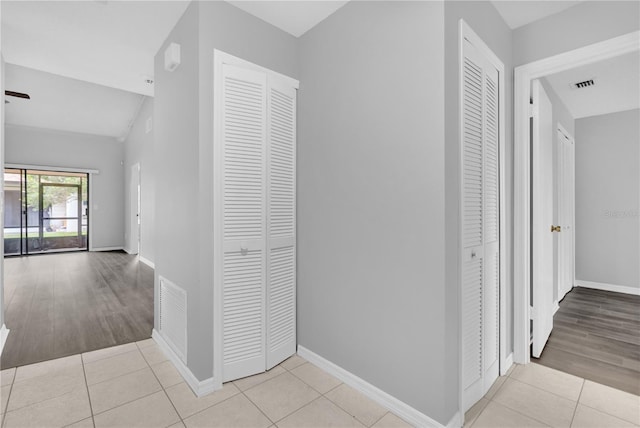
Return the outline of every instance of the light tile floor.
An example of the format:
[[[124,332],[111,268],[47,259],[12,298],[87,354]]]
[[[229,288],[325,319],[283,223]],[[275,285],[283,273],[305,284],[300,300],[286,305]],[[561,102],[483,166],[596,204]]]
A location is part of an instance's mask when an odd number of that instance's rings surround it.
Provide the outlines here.
[[[221,390],[198,399],[152,339],[142,341],[8,370],[1,371],[1,412],[2,428],[21,427],[223,427],[373,427],[378,428],[411,426],[404,421],[351,388],[300,357],[294,356],[265,373],[227,383]]]
[[[154,342],[149,340],[2,371],[0,396],[2,428],[27,427],[231,427],[315,427],[410,427],[406,422],[299,356],[294,356],[268,372],[225,384],[222,390],[198,399]],[[598,384],[533,363],[526,366],[515,366],[507,376],[500,377],[485,397],[467,412],[465,427],[590,427],[607,428],[640,426],[640,397]]]
[[[533,363],[526,365],[515,365],[506,376],[500,377],[485,396],[465,414],[465,427],[479,428],[486,427],[566,427],[603,428],[636,427],[640,426],[640,397],[537,364]]]

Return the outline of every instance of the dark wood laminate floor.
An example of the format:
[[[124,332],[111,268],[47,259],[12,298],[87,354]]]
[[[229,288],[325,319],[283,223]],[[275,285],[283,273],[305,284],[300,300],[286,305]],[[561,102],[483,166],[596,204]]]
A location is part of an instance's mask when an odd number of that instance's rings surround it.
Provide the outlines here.
[[[536,360],[540,364],[635,394],[640,396],[640,296],[576,287],[560,302],[560,309],[555,313],[553,331],[540,359]]]
[[[153,327],[153,270],[138,261],[137,257],[119,251],[109,252],[86,252],[51,254],[5,259],[5,322],[10,332],[1,357],[0,365],[2,369],[14,367],[149,338]]]

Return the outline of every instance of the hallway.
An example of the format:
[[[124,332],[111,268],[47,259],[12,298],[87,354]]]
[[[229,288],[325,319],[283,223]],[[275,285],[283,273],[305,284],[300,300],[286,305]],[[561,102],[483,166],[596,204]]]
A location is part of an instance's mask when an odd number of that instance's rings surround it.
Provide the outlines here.
[[[5,322],[10,332],[2,354],[1,365],[3,369],[49,360],[149,338],[153,325],[153,269],[139,262],[137,257],[129,255],[121,251],[107,252],[83,252],[51,254],[4,259],[5,279],[4,286]]]

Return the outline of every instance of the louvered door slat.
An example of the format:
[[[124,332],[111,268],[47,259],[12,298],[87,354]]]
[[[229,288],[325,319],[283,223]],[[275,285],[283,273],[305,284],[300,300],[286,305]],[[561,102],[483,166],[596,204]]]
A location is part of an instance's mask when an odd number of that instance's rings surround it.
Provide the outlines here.
[[[232,380],[264,371],[265,351],[265,285],[266,261],[265,186],[266,168],[265,164],[266,130],[266,74],[225,64],[223,68],[222,93],[222,176],[223,208],[222,229],[224,242],[222,303],[223,315],[223,381]]]
[[[269,95],[269,116],[268,147],[269,170],[268,179],[268,233],[267,316],[267,369],[273,367],[296,352],[296,330],[295,326],[296,314],[295,221],[295,188],[296,130],[295,126],[296,104],[296,89],[282,83],[276,78],[270,82]]]

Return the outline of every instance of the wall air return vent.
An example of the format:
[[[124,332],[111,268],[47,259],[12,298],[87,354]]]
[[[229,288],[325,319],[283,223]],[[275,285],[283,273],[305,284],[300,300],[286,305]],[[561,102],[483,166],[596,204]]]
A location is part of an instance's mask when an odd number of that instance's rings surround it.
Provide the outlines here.
[[[161,276],[160,277],[160,296],[159,331],[165,340],[180,359],[186,364],[187,358],[187,298],[186,291]]]
[[[592,86],[595,84],[593,79],[583,81],[574,83],[572,86],[575,88],[580,89]]]

